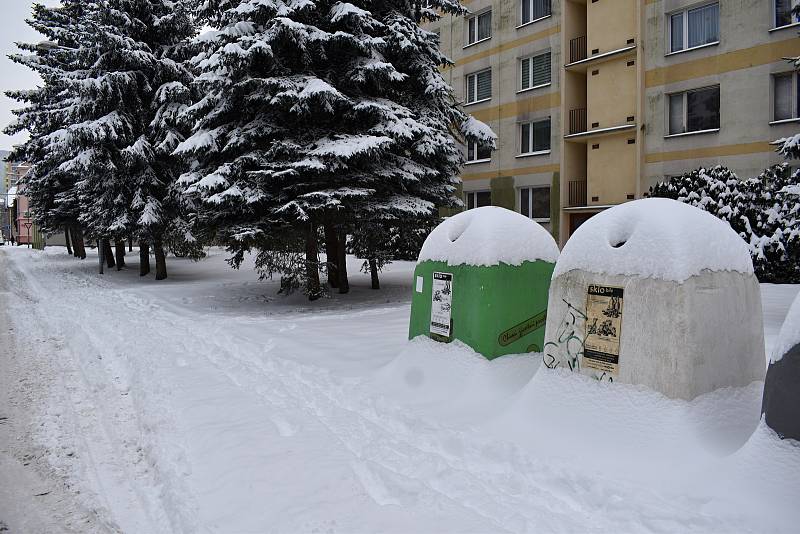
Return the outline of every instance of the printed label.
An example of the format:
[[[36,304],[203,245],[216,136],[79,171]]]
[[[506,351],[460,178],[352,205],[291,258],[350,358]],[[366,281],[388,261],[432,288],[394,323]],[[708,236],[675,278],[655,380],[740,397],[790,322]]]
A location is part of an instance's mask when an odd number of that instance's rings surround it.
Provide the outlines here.
[[[584,368],[594,369],[614,376],[618,375],[624,289],[620,287],[589,285],[587,293],[586,316],[586,335],[581,365]]]
[[[424,278],[421,276],[417,276],[416,279],[416,291],[417,293],[421,293],[423,292],[424,284]]]
[[[430,333],[450,338],[451,333],[451,315],[452,307],[453,277],[452,273],[433,272],[430,328]]]
[[[546,322],[546,310],[520,323],[500,334],[498,338],[498,342],[500,346],[506,346],[539,329],[545,326]]]

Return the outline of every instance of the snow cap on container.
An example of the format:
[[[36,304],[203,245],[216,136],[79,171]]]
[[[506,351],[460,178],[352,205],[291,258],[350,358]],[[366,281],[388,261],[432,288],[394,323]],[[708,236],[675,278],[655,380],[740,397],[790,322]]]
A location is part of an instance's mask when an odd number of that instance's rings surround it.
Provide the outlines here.
[[[682,282],[704,271],[724,271],[753,274],[753,267],[747,244],[726,222],[700,209],[674,200],[662,198],[647,198],[621,204],[596,215],[576,230],[565,246],[553,274],[553,278],[576,269],[607,274],[635,276]]]
[[[516,212],[498,206],[487,206],[465,211],[446,219],[432,231],[424,243],[419,256],[419,262],[428,261],[439,261],[446,262],[450,265],[493,266],[501,263],[514,266],[518,266],[527,261],[534,262],[539,260],[555,263],[559,256],[559,248],[550,233],[534,221]]]
[[[775,363],[779,361],[792,349],[800,344],[800,292],[793,302],[780,330],[776,344],[771,355],[771,363]]]
[[[775,431],[780,437],[800,440],[800,293],[794,301],[781,328],[776,345],[773,351],[764,384],[762,410],[766,424]]]

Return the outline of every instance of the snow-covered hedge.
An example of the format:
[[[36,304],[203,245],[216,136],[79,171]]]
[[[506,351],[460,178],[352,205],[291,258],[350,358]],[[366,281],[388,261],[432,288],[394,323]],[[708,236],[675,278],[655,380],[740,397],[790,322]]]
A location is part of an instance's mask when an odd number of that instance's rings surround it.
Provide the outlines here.
[[[671,198],[700,208],[727,222],[747,242],[752,257],[755,272],[760,281],[779,283],[800,283],[800,194],[800,171],[792,172],[787,164],[780,164],[769,168],[755,178],[741,180],[726,167],[701,168],[656,184],[650,190],[651,196]]]

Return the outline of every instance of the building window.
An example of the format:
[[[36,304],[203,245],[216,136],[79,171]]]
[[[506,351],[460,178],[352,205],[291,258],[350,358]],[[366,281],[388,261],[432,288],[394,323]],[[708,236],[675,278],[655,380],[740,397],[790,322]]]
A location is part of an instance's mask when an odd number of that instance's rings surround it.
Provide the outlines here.
[[[520,213],[539,222],[549,222],[550,218],[550,186],[542,187],[528,187],[520,189]]]
[[[485,145],[483,145],[475,141],[471,140],[467,142],[467,162],[480,162],[489,161],[491,157],[491,148]]]
[[[466,103],[473,103],[490,99],[491,97],[491,68],[483,71],[467,75],[466,80],[467,87],[466,92],[467,96]]]
[[[521,78],[520,90],[524,90],[550,84],[551,82],[551,54],[548,50],[548,52],[534,56],[520,59],[520,80]]]
[[[796,73],[786,73],[773,76],[773,120],[777,121],[798,118],[800,107],[800,102],[798,102],[798,79]]]
[[[490,191],[477,191],[473,192],[465,192],[465,198],[467,209],[473,209],[477,207],[490,206],[491,204],[491,195]]]
[[[490,10],[467,19],[467,44],[473,44],[480,41],[488,39],[491,37],[491,28],[492,12]]]
[[[720,91],[719,86],[712,86],[668,95],[669,103],[669,135],[718,129],[720,125]]]
[[[521,8],[521,24],[526,24],[551,15],[551,0],[520,0]]]
[[[799,21],[796,17],[792,15],[792,9],[796,7],[800,2],[799,0],[774,0],[774,26],[776,28],[789,25]]]
[[[520,124],[520,155],[542,153],[550,150],[551,124],[551,120],[548,116],[546,119]]]
[[[670,52],[675,52],[714,43],[719,41],[719,3],[716,2],[699,7],[670,14]]]

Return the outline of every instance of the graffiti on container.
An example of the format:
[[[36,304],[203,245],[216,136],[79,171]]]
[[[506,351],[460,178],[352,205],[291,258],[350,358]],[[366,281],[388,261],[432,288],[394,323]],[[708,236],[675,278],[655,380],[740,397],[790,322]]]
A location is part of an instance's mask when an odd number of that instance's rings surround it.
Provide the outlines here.
[[[566,300],[562,299],[567,306],[567,310],[557,330],[555,341],[548,341],[544,346],[543,363],[549,368],[557,368],[562,362],[558,354],[566,354],[566,363],[572,371],[579,370],[581,357],[583,354],[586,337],[584,325],[588,318],[584,311],[576,307]]]

